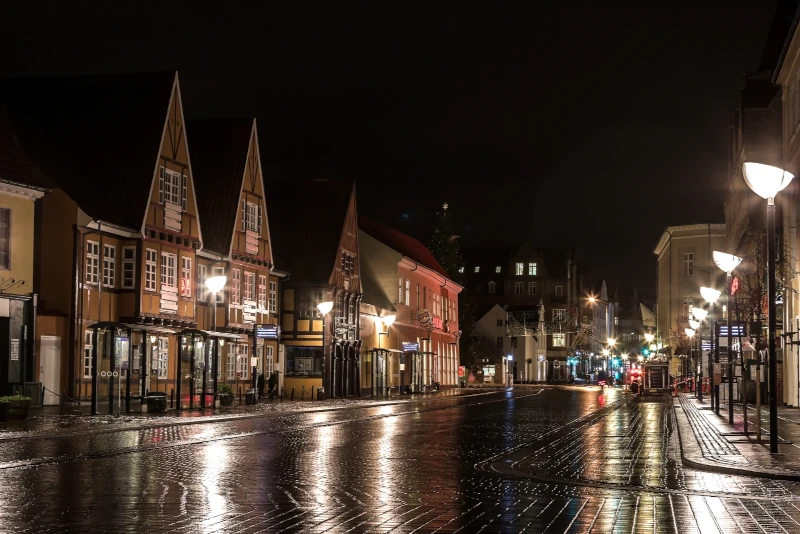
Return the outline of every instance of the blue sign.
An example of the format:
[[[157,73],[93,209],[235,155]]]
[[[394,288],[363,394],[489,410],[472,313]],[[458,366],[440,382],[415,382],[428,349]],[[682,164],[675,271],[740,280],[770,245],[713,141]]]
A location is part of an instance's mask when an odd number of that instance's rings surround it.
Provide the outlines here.
[[[417,342],[402,342],[402,348],[403,352],[418,352],[419,350],[419,343]]]
[[[281,331],[280,326],[276,325],[268,324],[258,324],[255,326],[256,338],[261,339],[279,339]]]

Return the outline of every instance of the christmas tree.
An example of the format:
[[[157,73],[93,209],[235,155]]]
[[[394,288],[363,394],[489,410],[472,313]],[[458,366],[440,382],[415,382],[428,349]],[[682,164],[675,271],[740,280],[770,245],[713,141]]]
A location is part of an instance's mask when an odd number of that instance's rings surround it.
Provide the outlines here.
[[[436,212],[436,219],[430,245],[431,251],[452,280],[460,283],[463,263],[459,250],[458,236],[453,231],[450,215],[448,211],[448,203],[443,203],[441,212]]]

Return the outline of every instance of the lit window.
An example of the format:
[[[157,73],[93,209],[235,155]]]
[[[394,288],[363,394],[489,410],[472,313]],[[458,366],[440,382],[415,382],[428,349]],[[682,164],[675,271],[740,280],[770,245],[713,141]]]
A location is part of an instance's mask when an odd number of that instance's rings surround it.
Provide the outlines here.
[[[410,306],[410,280],[406,278],[405,283],[405,300],[404,302],[406,306]]]
[[[528,264],[528,275],[533,276],[537,275],[537,263],[533,262]]]
[[[523,275],[524,273],[524,266],[525,264],[521,262],[517,262],[519,263],[516,263],[516,269],[515,274],[519,276]]]
[[[554,333],[553,336],[553,344],[552,342],[553,347],[565,347],[566,345],[566,334],[562,333]]]
[[[474,273],[479,273],[480,271],[480,266],[475,266],[474,269]]]
[[[145,291],[156,291],[156,287],[157,251],[153,249],[146,249],[146,258],[145,281]]]
[[[182,267],[181,268],[181,295],[187,297],[191,296],[191,284],[192,262],[192,258],[183,256],[181,258]]]
[[[267,283],[266,276],[263,275],[259,275],[258,296],[258,308],[262,310],[267,309]]]
[[[86,283],[91,284],[98,284],[99,256],[99,242],[87,241],[86,252]]]
[[[86,330],[84,338],[84,345],[83,368],[83,378],[90,378],[92,374],[92,360],[93,338],[93,330]]]
[[[113,287],[115,282],[116,260],[116,247],[112,245],[104,245],[103,276],[103,285],[107,287]]]
[[[205,294],[206,288],[205,283],[207,276],[207,266],[202,264],[198,263],[197,282],[197,300],[205,300]]]
[[[497,273],[501,273],[501,266],[499,265],[495,267],[495,272]]]
[[[158,340],[158,344],[157,349],[153,350],[151,362],[151,371],[159,378],[166,378],[168,373],[169,338],[165,337],[160,337]]]
[[[231,304],[240,304],[241,278],[241,271],[238,269],[233,269],[232,272],[231,295]]]

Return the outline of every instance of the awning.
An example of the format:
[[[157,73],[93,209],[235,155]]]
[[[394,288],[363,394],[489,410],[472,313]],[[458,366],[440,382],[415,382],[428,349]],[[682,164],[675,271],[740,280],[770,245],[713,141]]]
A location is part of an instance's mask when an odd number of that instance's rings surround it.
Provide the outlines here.
[[[143,331],[148,332],[168,334],[173,334],[177,332],[175,330],[162,327],[158,327],[149,325],[137,324],[131,324],[125,323],[126,327],[134,331]]]
[[[247,341],[247,336],[243,334],[236,334],[223,332],[209,331],[203,331],[210,337],[234,340],[239,341]]]

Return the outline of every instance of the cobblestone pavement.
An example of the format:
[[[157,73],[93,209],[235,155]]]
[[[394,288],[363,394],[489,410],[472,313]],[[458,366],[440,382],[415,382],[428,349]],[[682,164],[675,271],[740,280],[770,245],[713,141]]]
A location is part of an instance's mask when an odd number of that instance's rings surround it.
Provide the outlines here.
[[[0,532],[607,532],[800,532],[800,485],[789,482],[718,475],[683,468],[678,459],[673,417],[668,403],[629,401],[619,391],[590,388],[532,388],[327,412],[279,414],[241,420],[5,442],[0,450]]]

